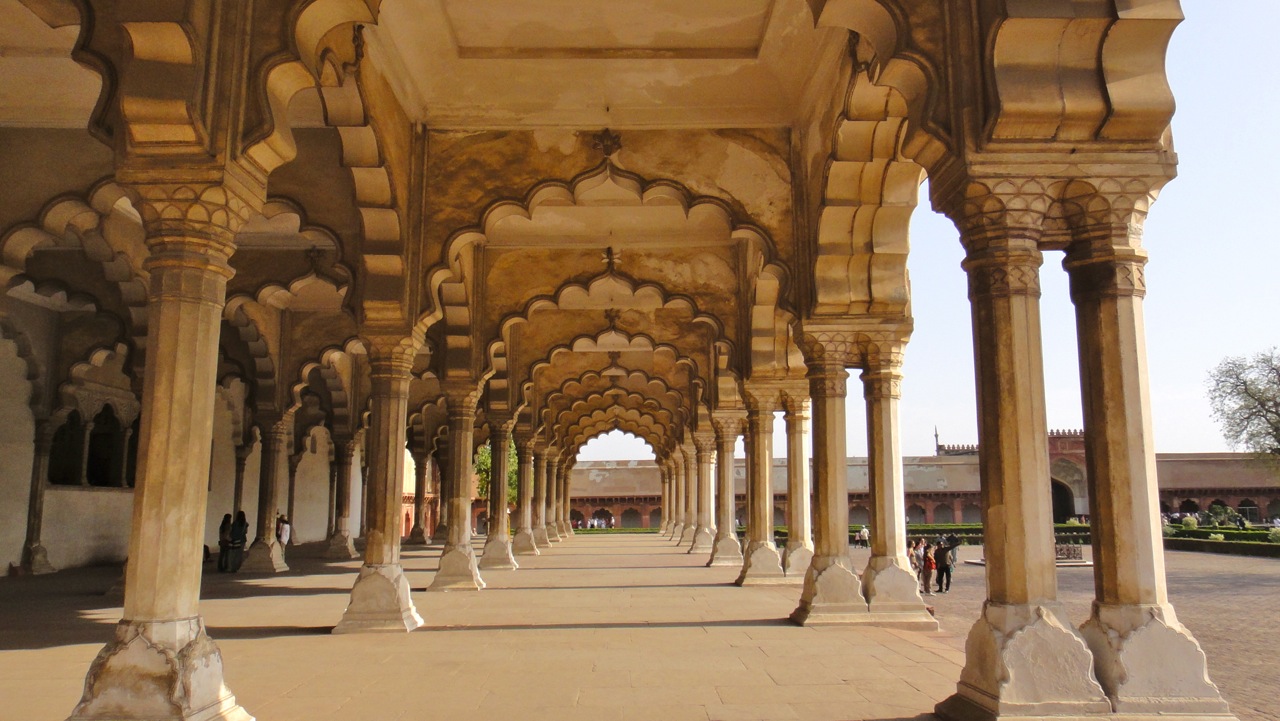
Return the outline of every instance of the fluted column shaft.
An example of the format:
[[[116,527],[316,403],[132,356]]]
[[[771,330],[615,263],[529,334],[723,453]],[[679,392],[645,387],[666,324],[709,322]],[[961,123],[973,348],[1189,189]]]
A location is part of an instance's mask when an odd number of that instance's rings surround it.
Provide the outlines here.
[[[42,534],[44,499],[44,494],[47,483],[53,432],[47,420],[41,419],[36,422],[25,541],[22,556],[22,566],[28,573],[37,574],[53,573],[56,569],[48,562],[46,549],[42,546]]]
[[[423,450],[416,450],[411,453],[414,465],[414,486],[413,515],[412,526],[408,535],[407,543],[418,545],[425,544],[427,540],[424,526],[429,466],[429,455]]]
[[[261,453],[255,538],[247,551],[241,572],[280,572],[288,569],[275,533],[278,510],[279,472],[282,462],[287,463],[288,444],[291,433],[290,422],[286,420],[277,420],[261,430]]]
[[[200,709],[202,719],[238,719],[246,716],[223,681],[221,653],[206,633],[199,605],[218,360],[218,345],[235,229],[247,213],[243,200],[220,185],[137,186],[148,248],[148,360],[143,371],[138,461],[125,579],[123,618],[89,670],[82,697],[70,718],[152,718],[158,709],[180,709],[170,718],[194,718],[186,709]]]
[[[545,521],[549,540],[555,542],[562,540],[559,522],[559,499],[560,483],[559,472],[560,468],[559,459],[559,451],[555,449],[549,449],[546,461],[547,485],[547,491]]]
[[[1087,228],[1069,249],[1064,264],[1070,275],[1071,298],[1075,304],[1083,402],[1086,460],[1093,545],[1095,596],[1090,619],[1080,628],[1094,655],[1097,677],[1118,712],[1151,713],[1227,713],[1227,707],[1208,675],[1203,653],[1189,631],[1178,622],[1167,593],[1147,371],[1143,309],[1146,253],[1139,247],[1142,214],[1134,213],[1123,222],[1103,223]],[[1163,680],[1172,677],[1187,679],[1174,688]]]
[[[736,418],[719,418],[715,421],[716,459],[716,535],[708,566],[740,566],[743,560],[741,547],[736,530],[736,500],[734,470],[734,454],[737,438],[741,431],[742,421]]]
[[[539,548],[549,547],[550,540],[546,525],[547,489],[547,452],[545,448],[535,447],[533,463],[534,479],[534,493],[532,505],[532,523],[535,541]]]
[[[366,444],[372,505],[369,513],[364,562],[352,592],[351,601],[334,633],[373,631],[409,631],[423,624],[410,598],[408,583],[400,563],[401,539],[403,535],[402,500],[404,481],[404,450],[407,431],[408,401],[414,354],[396,342],[373,343],[369,355],[371,376],[370,397],[371,412]]]
[[[334,456],[331,467],[331,474],[334,478],[335,493],[333,506],[334,528],[329,538],[329,544],[326,554],[326,558],[346,560],[357,557],[351,534],[351,520],[352,468],[357,444],[351,440],[334,442]]]
[[[906,510],[904,478],[898,431],[898,405],[901,394],[901,354],[898,346],[886,343],[867,363],[862,375],[867,424],[869,491],[871,511],[871,556],[862,578],[869,609],[872,613],[911,616],[927,629],[936,629],[937,623],[927,611],[921,595],[920,586],[906,556],[907,533],[905,519]]]
[[[240,512],[243,508],[244,483],[247,463],[248,458],[252,450],[252,446],[247,444],[235,447],[235,464],[233,494],[233,515]]]
[[[496,423],[491,428],[490,441],[491,457],[488,512],[489,518],[487,539],[479,566],[485,569],[515,569],[517,565],[513,556],[508,508],[508,475],[511,434],[509,427]]]
[[[517,514],[516,532],[512,541],[513,553],[517,555],[539,555],[538,548],[533,528],[534,502],[534,464],[534,447],[528,434],[516,435],[517,463],[518,469]]]
[[[752,392],[749,401],[747,421],[749,443],[747,447],[747,537],[743,552],[744,557],[742,570],[737,581],[738,585],[779,582],[784,575],[779,554],[774,541],[772,478],[772,448],[774,412],[777,406],[778,396],[771,392]]]
[[[786,426],[788,457],[787,519],[788,536],[783,563],[787,575],[797,575],[805,573],[811,561],[813,552],[809,452],[807,434],[809,418],[809,403],[807,398],[789,393],[784,399],[784,419]]]
[[[474,428],[478,390],[468,384],[464,389],[446,389],[449,431],[449,455],[451,462],[445,480],[450,496],[446,503],[448,507],[448,531],[437,574],[429,588],[436,591],[449,590],[478,590],[484,587],[472,543],[471,501],[469,488],[472,472]]]
[[[969,633],[967,647],[985,649],[982,653],[968,653],[957,692],[937,707],[944,717],[959,718],[976,712],[1034,716],[1051,711],[1056,714],[1107,712],[1111,707],[1094,675],[1091,655],[1057,600],[1057,580],[1050,487],[1039,299],[1039,270],[1042,260],[1038,245],[1042,217],[1030,209],[1043,200],[1013,196],[982,207],[1024,207],[1028,210],[956,218],[965,248],[972,316],[978,413],[978,440],[984,527],[987,597],[982,614]],[[1056,683],[1052,689],[1040,688],[1033,680],[1042,667],[1054,667]],[[1012,640],[1033,633],[1038,640],[1032,650]],[[971,199],[964,207],[972,213],[979,205]]]

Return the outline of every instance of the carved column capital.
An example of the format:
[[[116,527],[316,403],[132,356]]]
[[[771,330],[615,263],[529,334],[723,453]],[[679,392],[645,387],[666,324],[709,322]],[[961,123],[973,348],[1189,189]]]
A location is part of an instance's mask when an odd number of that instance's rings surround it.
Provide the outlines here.
[[[805,420],[809,419],[811,402],[807,393],[787,392],[782,395],[782,404],[785,418],[790,422],[797,420]]]
[[[693,444],[698,455],[715,453],[716,434],[713,432],[700,432],[693,434]]]
[[[806,365],[838,365],[844,367],[852,364],[858,355],[857,337],[854,333],[841,330],[806,330],[797,336],[797,344],[805,358]]]
[[[713,418],[712,422],[718,439],[734,441],[743,433],[746,426],[745,414],[739,413],[717,413]]]
[[[146,234],[146,242],[154,254],[148,264],[161,264],[174,261],[173,255],[209,256],[216,259],[215,267],[223,267],[235,248],[235,236],[265,195],[255,196],[253,191],[214,181],[192,182],[143,182],[130,184],[136,195],[135,205],[139,211]]]
[[[847,394],[847,386],[848,372],[843,364],[828,364],[826,365],[810,365],[807,375],[809,381],[811,398],[844,398]]]

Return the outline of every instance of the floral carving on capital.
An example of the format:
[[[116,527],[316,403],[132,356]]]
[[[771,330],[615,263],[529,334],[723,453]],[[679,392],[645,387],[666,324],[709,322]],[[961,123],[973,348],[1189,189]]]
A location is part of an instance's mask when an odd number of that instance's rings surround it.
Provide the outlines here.
[[[998,178],[982,181],[970,181],[956,197],[942,203],[942,209],[955,223],[966,246],[971,249],[984,247],[992,239],[1000,240],[1012,231],[1022,234],[1030,233],[1038,235],[1054,199],[1047,180],[1037,178]]]

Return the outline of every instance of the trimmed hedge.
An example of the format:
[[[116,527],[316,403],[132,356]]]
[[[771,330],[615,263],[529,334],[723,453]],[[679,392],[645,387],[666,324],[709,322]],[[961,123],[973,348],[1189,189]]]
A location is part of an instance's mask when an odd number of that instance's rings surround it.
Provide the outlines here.
[[[1178,538],[1197,539],[1206,540],[1212,534],[1219,534],[1223,536],[1223,540],[1228,541],[1255,542],[1268,542],[1268,530],[1244,530],[1224,528],[1201,527],[1194,529],[1179,529],[1173,537]]]
[[[1236,541],[1213,541],[1195,538],[1165,538],[1164,543],[1166,549],[1171,550],[1215,553],[1224,554],[1280,558],[1280,544]]]

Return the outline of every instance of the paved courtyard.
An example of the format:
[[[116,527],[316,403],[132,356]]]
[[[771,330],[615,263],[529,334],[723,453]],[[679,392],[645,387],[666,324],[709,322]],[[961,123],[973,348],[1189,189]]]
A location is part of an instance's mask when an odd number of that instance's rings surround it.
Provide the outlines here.
[[[951,692],[963,661],[963,636],[982,601],[981,567],[962,566],[951,594],[933,597],[944,631],[933,635],[881,629],[799,628],[781,620],[795,607],[798,586],[734,588],[735,569],[710,569],[653,535],[577,536],[538,558],[522,558],[522,570],[485,573],[490,588],[480,593],[425,594],[439,549],[410,550],[404,555],[416,605],[428,625],[413,634],[329,636],[328,630],[339,620],[359,562],[331,563],[317,559],[319,548],[291,548],[291,572],[273,577],[206,575],[202,610],[223,653],[229,683],[243,705],[263,721],[525,718],[530,719],[926,719],[934,703]],[[0,698],[5,698],[5,719],[63,720],[79,698],[85,671],[121,611],[104,592],[119,577],[119,568],[94,568],[0,581]],[[1280,647],[1280,561],[1178,553],[1168,556],[1173,600],[1210,655],[1211,672],[1242,720],[1276,719],[1268,706],[1280,681],[1272,650]],[[1087,616],[1091,570],[1071,568],[1060,573],[1065,600],[1075,620]]]

